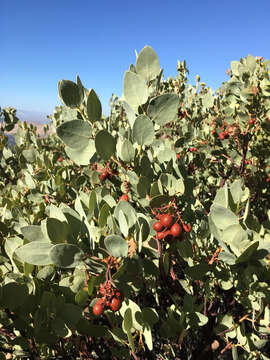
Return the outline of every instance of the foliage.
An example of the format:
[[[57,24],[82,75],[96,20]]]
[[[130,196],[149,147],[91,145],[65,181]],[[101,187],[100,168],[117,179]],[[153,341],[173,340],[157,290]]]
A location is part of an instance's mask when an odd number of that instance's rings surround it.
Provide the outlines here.
[[[230,77],[215,93],[197,76],[195,85],[188,84],[186,63],[178,61],[176,78],[164,79],[157,55],[151,47],[147,46],[137,55],[135,66],[131,64],[124,77],[122,98],[112,97],[110,117],[104,117],[98,96],[93,89],[86,89],[77,75],[76,82],[62,79],[57,86],[62,103],[50,117],[54,134],[38,137],[35,126],[19,122],[14,145],[9,148],[5,132],[10,131],[18,120],[15,109],[1,109],[0,216],[1,244],[0,269],[0,336],[1,360],[8,352],[15,358],[44,359],[62,357],[78,359],[139,359],[215,359],[269,359],[270,311],[270,278],[269,263],[270,241],[270,213],[268,205],[270,198],[270,78],[269,61],[249,56],[231,64]]]

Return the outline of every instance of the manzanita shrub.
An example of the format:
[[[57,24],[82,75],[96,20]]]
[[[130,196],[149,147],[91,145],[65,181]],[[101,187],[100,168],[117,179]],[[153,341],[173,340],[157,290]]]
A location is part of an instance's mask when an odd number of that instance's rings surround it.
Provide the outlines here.
[[[0,268],[0,359],[211,359],[270,359],[270,256],[270,78],[269,61],[251,56],[232,62],[228,80],[215,93],[197,78],[195,85],[188,84],[186,63],[178,61],[176,78],[164,79],[157,55],[151,47],[146,46],[137,56],[135,65],[130,65],[124,76],[122,98],[112,97],[110,117],[103,116],[100,100],[94,90],[85,88],[78,76],[76,82],[61,79],[58,86],[62,106],[57,107],[50,117],[54,134],[47,135],[49,127],[45,126],[45,136],[39,137],[34,126],[19,122],[14,145],[9,147],[5,134],[18,122],[15,109],[1,109],[0,215],[1,245]]]

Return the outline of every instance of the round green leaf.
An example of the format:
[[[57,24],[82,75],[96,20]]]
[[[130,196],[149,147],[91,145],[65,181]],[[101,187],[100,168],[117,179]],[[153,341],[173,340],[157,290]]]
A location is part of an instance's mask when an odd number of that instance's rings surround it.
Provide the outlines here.
[[[49,253],[52,263],[56,265],[57,266],[65,268],[72,268],[78,266],[82,261],[83,256],[84,254],[81,250],[80,248],[75,245],[69,244],[57,244],[51,248],[50,253]]]
[[[38,225],[28,225],[30,226],[25,226],[21,228],[21,231],[25,239],[26,239],[31,242],[34,241],[46,241],[46,238],[43,233],[40,226]]]
[[[177,119],[178,114],[179,100],[179,96],[175,94],[164,94],[156,97],[151,100],[148,107],[147,112],[150,118],[160,126],[164,125],[169,122]]]
[[[118,235],[110,235],[105,238],[104,243],[106,248],[109,252],[109,253],[115,257],[127,257],[128,255],[128,245],[125,239]]]
[[[145,46],[141,51],[138,56],[136,62],[136,72],[141,76],[148,82],[156,77],[160,72],[160,66],[158,57],[154,50],[149,46]]]
[[[139,115],[136,119],[134,123],[132,131],[133,131],[133,139],[140,145],[150,145],[154,139],[155,135],[154,127],[152,121],[145,115]]]
[[[53,245],[51,243],[43,241],[34,241],[22,246],[15,251],[16,255],[24,262],[34,265],[48,265],[52,263],[52,262],[49,256],[49,253]]]
[[[95,144],[96,150],[98,154],[103,160],[107,160],[115,153],[116,147],[116,141],[114,137],[108,132],[106,130],[102,130],[97,133],[97,134],[95,138]]]
[[[135,73],[130,71],[126,71],[124,76],[123,93],[125,99],[128,104],[132,107],[135,112],[137,112],[139,106],[147,102],[148,96],[148,89],[143,78],[142,77]]]
[[[91,159],[95,153],[96,152],[94,140],[90,139],[87,146],[79,149],[77,147],[76,149],[66,146],[65,149],[67,156],[78,165],[80,166],[81,165],[86,166],[84,165],[89,165]]]
[[[66,222],[62,222],[55,218],[50,218],[50,217],[46,219],[46,228],[48,236],[52,243],[56,244],[57,243],[62,243],[66,241],[67,240],[68,230],[68,226]]]
[[[135,150],[132,144],[129,140],[125,139],[123,143],[122,142],[121,151],[121,159],[125,162],[130,162],[134,160],[135,152]]]
[[[85,148],[90,145],[89,144],[91,132],[92,130],[90,125],[88,122],[81,120],[71,120],[60,125],[56,130],[57,134],[59,137],[64,143],[64,144],[73,149],[80,149]]]
[[[20,284],[13,282],[11,282],[3,286],[2,291],[2,300],[4,307],[7,307],[8,309],[13,310],[18,307],[22,305],[26,299],[28,295],[28,289],[26,285],[24,284]]]
[[[75,83],[69,80],[60,80],[58,84],[58,93],[60,98],[65,105],[71,108],[75,108],[79,106],[82,103],[84,95],[79,86]]]

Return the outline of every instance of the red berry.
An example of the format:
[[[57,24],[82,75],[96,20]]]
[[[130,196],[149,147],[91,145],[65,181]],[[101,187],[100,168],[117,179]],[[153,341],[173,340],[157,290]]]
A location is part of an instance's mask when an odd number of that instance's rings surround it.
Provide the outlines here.
[[[225,136],[225,135],[222,131],[220,134],[219,132],[219,136],[218,134],[220,140],[224,140]]]
[[[176,158],[179,159],[180,159],[180,154],[176,154]]]
[[[249,119],[248,123],[249,125],[253,125],[255,123],[255,119],[251,118],[252,119]]]
[[[173,223],[173,219],[172,215],[168,214],[164,214],[161,218],[160,220],[161,224],[165,227],[171,227],[172,223]]]
[[[127,201],[128,203],[129,199],[129,198],[127,194],[123,194],[119,199],[119,201],[124,200],[122,201]]]
[[[119,298],[115,297],[113,297],[111,301],[110,306],[111,310],[115,312],[119,310],[122,304],[121,300]]]
[[[170,230],[171,234],[173,237],[177,237],[180,236],[180,235],[182,231],[182,230],[181,226],[177,223],[173,224]]]
[[[161,232],[164,228],[164,227],[161,222],[157,221],[159,222],[155,222],[153,225],[153,229],[157,232]]]
[[[194,146],[193,151],[197,151],[197,148],[195,147]]]
[[[58,162],[62,162],[63,161],[63,157],[61,156],[59,156],[58,161]]]
[[[97,316],[99,316],[103,314],[104,310],[104,304],[102,300],[102,305],[99,301],[97,301],[93,308],[93,314]],[[99,299],[101,300],[103,299]]]
[[[108,174],[107,171],[103,171],[100,175],[100,180],[104,181],[107,177]]]

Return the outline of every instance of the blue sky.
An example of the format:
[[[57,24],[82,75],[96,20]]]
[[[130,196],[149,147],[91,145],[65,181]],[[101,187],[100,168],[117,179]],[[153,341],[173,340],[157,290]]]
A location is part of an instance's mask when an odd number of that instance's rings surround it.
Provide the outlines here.
[[[1,0],[0,5],[0,39],[1,49],[0,72],[0,106],[12,106],[18,109],[40,112],[51,114],[55,106],[59,104],[57,89],[57,82],[62,79],[75,80],[78,73],[85,87],[94,89],[101,99],[104,114],[109,114],[109,99],[113,93],[122,96],[123,77],[130,64],[136,61],[134,49],[138,52],[146,45],[150,45],[157,52],[165,77],[176,74],[177,60],[186,60],[190,73],[190,82],[194,83],[195,75],[199,74],[202,80],[215,89],[228,78],[225,72],[232,60],[237,60],[248,55],[270,57],[270,0],[251,1],[247,0],[208,1],[164,0],[131,1],[51,0]]]

